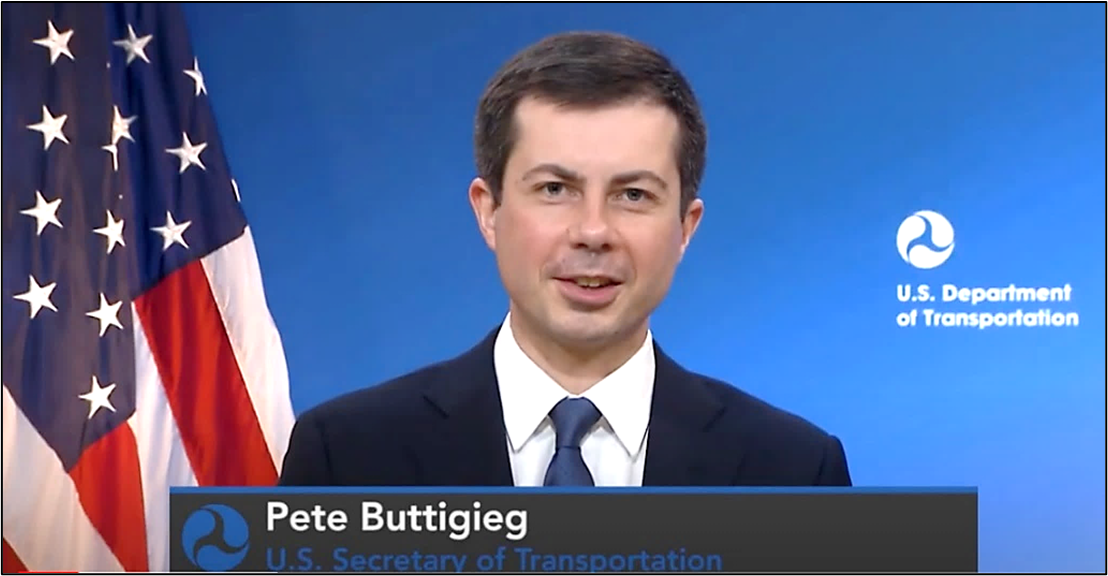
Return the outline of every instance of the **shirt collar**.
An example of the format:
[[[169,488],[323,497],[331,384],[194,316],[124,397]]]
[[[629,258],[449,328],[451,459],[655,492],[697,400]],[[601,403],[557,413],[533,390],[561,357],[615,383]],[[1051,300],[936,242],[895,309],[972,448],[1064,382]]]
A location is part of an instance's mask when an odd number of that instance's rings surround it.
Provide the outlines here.
[[[500,393],[507,435],[513,451],[519,451],[538,429],[556,403],[564,398],[574,396],[568,393],[527,356],[517,343],[511,329],[509,315],[502,324],[494,346],[494,362]],[[642,448],[647,430],[655,375],[655,362],[652,336],[649,330],[642,346],[629,360],[580,396],[590,399],[601,413],[603,418],[629,454],[637,454]]]

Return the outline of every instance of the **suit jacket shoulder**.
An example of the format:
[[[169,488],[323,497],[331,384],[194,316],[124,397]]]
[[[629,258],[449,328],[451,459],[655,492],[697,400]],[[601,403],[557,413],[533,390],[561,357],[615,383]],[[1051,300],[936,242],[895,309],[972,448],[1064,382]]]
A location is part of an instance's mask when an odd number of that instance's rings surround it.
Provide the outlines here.
[[[851,486],[851,480],[844,448],[840,439],[809,420],[757,397],[737,386],[705,375],[689,372],[690,382],[694,382],[719,403],[720,409],[719,416],[712,426],[718,453],[737,454],[740,459],[734,484],[768,486]]]
[[[304,412],[293,427],[280,478],[281,485],[347,485],[372,486],[461,485],[508,485],[511,481],[492,351],[498,328],[469,350],[453,358],[427,366],[376,385],[349,392]]]
[[[446,361],[433,364],[383,382],[343,394],[307,410],[298,417],[291,434],[280,478],[281,485],[410,485],[415,455],[410,451],[413,443],[426,433],[423,426],[434,407],[425,400],[424,393],[447,372]]]

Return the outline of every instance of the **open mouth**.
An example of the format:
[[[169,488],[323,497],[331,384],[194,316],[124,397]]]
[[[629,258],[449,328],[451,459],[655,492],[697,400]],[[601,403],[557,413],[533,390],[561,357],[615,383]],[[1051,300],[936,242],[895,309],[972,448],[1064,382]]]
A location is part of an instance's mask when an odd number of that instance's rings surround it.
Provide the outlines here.
[[[617,285],[620,283],[610,278],[603,277],[587,276],[579,277],[559,278],[560,281],[573,284],[580,288],[597,290]]]

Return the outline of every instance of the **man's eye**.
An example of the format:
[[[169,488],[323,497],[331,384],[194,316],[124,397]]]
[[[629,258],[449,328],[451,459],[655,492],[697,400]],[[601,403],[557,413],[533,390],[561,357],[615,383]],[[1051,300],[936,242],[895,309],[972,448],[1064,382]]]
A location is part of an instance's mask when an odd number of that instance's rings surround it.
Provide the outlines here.
[[[550,182],[543,185],[543,191],[549,194],[555,195],[558,194],[564,190],[564,185],[559,182]]]
[[[647,194],[644,190],[638,189],[628,189],[624,191],[627,198],[632,201],[637,202],[646,198]]]

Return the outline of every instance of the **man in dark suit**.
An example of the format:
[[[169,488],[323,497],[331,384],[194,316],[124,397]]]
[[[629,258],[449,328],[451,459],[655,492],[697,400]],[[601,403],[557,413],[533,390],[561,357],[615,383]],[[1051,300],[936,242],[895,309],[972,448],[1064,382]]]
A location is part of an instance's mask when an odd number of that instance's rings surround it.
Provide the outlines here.
[[[477,110],[475,142],[478,176],[469,187],[469,199],[482,235],[495,256],[510,301],[506,319],[473,348],[455,358],[332,400],[302,414],[294,428],[279,480],[282,485],[502,486],[587,485],[609,486],[851,485],[841,441],[807,421],[755,398],[726,383],[685,370],[661,350],[649,328],[649,317],[667,293],[676,269],[699,224],[705,207],[697,192],[705,164],[706,130],[695,96],[681,73],[660,53],[634,40],[613,34],[573,33],[549,37],[517,54],[491,79]]]

